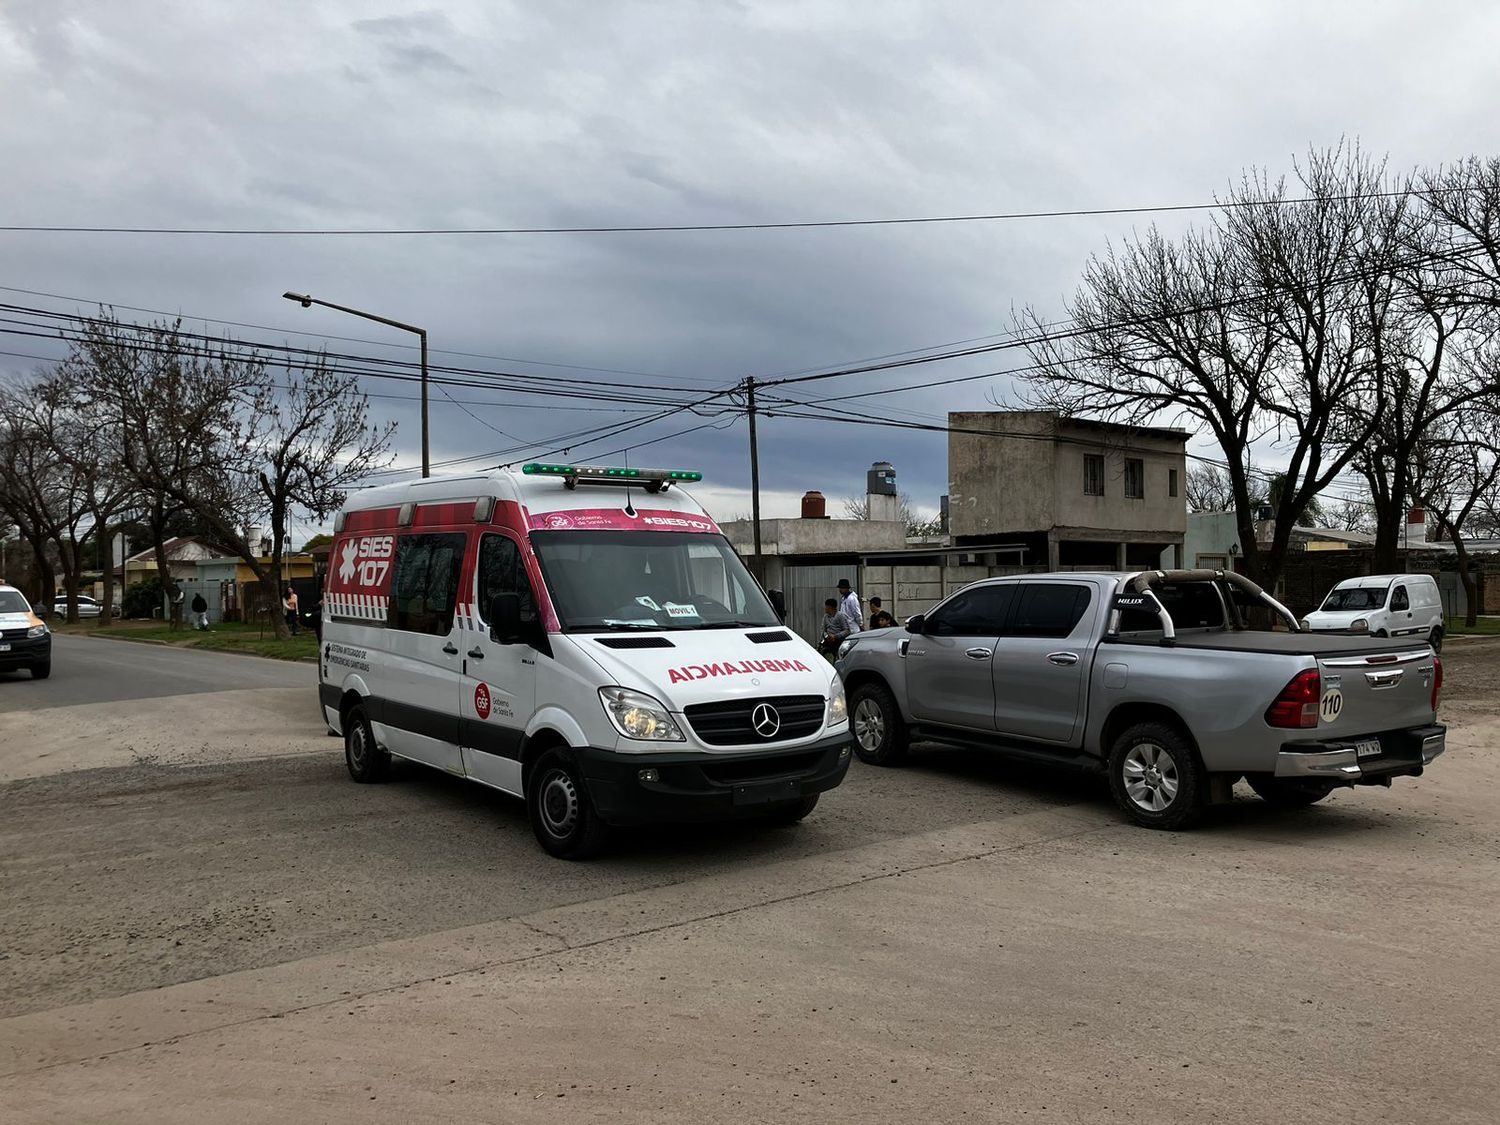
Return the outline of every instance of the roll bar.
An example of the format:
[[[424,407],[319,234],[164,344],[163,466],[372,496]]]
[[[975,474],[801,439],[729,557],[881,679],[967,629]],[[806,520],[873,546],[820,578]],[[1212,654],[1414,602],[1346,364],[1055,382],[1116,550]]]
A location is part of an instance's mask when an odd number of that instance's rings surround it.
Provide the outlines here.
[[[1169,612],[1156,595],[1153,587],[1167,583],[1212,582],[1236,587],[1247,594],[1264,602],[1287,622],[1290,631],[1294,633],[1303,631],[1294,614],[1255,582],[1233,571],[1202,569],[1164,571],[1160,570],[1140,572],[1122,579],[1116,593],[1147,595],[1154,604],[1163,634],[1162,643],[1169,646],[1175,642],[1175,627]],[[1114,609],[1110,624],[1110,634],[1117,634],[1119,630],[1119,609]],[[1238,614],[1231,600],[1225,605],[1231,616],[1237,619]]]

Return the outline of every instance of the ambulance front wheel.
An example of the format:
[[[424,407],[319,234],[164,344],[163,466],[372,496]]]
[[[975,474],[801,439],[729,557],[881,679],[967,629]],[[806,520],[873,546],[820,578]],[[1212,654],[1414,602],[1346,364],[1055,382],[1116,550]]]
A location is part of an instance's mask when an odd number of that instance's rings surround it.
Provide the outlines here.
[[[603,849],[609,836],[609,828],[596,812],[575,756],[567,748],[555,748],[544,753],[531,769],[527,785],[527,802],[529,817],[537,840],[549,854],[563,859],[578,860],[592,857]]]
[[[356,705],[350,709],[344,719],[344,732],[346,763],[351,779],[361,783],[372,783],[384,781],[389,775],[391,761],[390,754],[378,746],[363,705]]]

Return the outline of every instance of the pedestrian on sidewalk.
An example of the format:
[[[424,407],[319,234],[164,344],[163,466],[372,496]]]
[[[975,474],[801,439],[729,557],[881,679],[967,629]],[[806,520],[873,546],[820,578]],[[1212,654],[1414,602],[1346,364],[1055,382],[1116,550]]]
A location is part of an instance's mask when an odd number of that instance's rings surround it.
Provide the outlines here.
[[[208,610],[208,605],[200,591],[195,593],[191,603],[191,611],[193,615],[193,626],[198,631],[209,631]]]

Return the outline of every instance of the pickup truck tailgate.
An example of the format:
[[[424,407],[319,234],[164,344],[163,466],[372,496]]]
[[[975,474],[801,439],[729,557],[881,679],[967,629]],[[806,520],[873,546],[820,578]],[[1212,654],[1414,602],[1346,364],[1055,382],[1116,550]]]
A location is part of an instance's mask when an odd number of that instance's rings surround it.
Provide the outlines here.
[[[1427,648],[1396,648],[1367,654],[1328,656],[1318,658],[1322,687],[1319,736],[1352,737],[1414,727],[1433,721],[1432,693],[1435,670],[1434,654]]]

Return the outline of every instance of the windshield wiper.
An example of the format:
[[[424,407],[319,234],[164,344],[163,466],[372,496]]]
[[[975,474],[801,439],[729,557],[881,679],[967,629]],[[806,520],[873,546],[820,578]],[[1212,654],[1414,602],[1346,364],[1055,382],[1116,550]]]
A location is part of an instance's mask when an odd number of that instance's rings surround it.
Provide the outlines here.
[[[707,630],[741,628],[769,628],[776,627],[759,622],[742,621],[717,622],[700,625],[693,628],[701,630]]]

